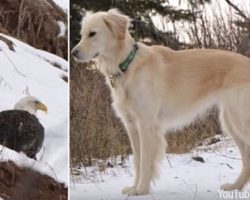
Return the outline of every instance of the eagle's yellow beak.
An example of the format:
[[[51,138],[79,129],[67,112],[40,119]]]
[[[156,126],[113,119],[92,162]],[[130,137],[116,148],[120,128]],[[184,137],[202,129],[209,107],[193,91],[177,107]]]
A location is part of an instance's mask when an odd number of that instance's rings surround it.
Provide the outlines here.
[[[37,105],[37,109],[40,110],[44,111],[46,114],[48,110],[46,105],[40,102],[38,102]]]

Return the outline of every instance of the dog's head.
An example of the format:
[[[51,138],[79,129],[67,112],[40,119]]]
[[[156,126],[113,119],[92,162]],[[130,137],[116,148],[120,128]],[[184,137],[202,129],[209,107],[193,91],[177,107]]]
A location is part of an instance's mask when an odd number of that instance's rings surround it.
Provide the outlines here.
[[[98,12],[87,17],[83,19],[82,26],[81,35],[81,39],[79,43],[74,47],[71,53],[76,61],[83,62],[88,62],[94,58],[104,54],[108,51],[112,49],[120,42],[125,39],[128,29],[129,23],[129,19],[127,16],[123,15],[116,9],[112,9],[107,12]]]

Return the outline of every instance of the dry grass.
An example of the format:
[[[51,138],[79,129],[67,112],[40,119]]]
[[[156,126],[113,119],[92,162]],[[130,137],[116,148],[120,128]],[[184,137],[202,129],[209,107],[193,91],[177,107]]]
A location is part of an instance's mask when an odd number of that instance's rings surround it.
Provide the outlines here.
[[[45,50],[67,59],[68,55],[68,40],[67,34],[62,37],[58,37],[60,30],[57,21],[63,21],[67,27],[67,14],[59,7],[55,4],[53,0],[36,1],[32,0],[1,0],[0,13],[0,30],[1,32],[17,38],[37,48]]]
[[[210,110],[203,118],[195,120],[192,124],[186,127],[182,130],[170,133],[166,136],[168,147],[167,152],[172,153],[184,153],[188,152],[194,148],[195,146],[200,145],[202,141],[217,134],[221,134],[219,121],[218,120],[218,114],[217,109],[213,108],[215,109]]]
[[[111,101],[109,91],[107,87],[104,83],[104,78],[97,70],[88,70],[85,66],[74,63],[71,64],[71,94],[70,98],[71,102],[71,111],[70,115],[71,121],[70,128],[71,126],[71,163],[76,164],[80,162],[85,165],[91,165],[94,158],[95,159],[106,159],[111,156],[114,157],[125,154],[131,150],[128,144],[128,140],[122,125],[114,115],[114,113],[111,108]]]

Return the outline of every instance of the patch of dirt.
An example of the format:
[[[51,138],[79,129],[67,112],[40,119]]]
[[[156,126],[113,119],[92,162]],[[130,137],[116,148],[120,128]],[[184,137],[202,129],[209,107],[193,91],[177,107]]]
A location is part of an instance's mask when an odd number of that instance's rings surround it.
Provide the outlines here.
[[[53,0],[41,0],[37,1],[31,0],[0,0],[0,32],[13,36],[37,48],[42,49],[60,56],[67,59],[68,50],[67,37],[67,33],[63,36],[58,37],[60,30],[58,23],[58,21],[62,21],[67,28],[67,15],[60,7],[55,4]]]
[[[63,183],[59,183],[50,177],[49,176],[40,174],[40,173],[28,168],[20,168],[13,163],[14,162],[0,162],[0,196],[6,200],[67,200],[68,190]]]

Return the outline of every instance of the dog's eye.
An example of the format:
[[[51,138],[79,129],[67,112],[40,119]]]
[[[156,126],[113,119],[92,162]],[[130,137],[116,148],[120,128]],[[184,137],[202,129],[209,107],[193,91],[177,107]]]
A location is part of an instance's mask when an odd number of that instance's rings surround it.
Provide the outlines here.
[[[92,37],[96,35],[96,32],[92,31],[89,33],[89,37]]]

